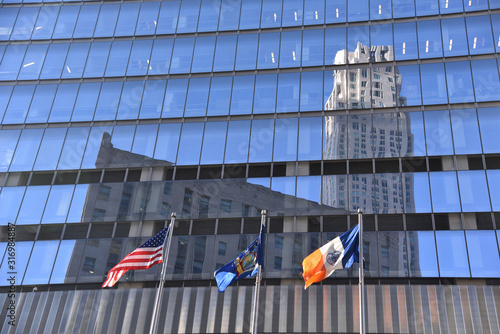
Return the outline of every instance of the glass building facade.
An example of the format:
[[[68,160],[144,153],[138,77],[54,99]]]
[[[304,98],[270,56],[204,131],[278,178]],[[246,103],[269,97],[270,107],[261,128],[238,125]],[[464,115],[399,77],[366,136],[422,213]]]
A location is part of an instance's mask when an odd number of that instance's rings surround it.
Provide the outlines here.
[[[127,272],[113,289],[100,289],[108,271],[133,249],[162,229],[173,211],[177,214],[160,314],[160,333],[243,333],[249,331],[253,280],[241,281],[219,294],[212,272],[234,258],[258,235],[262,208],[269,212],[258,327],[260,333],[359,333],[357,264],[350,270],[338,271],[321,283],[303,290],[302,261],[308,254],[356,224],[358,208],[364,211],[366,326],[369,333],[499,333],[500,281],[499,231],[500,217],[500,78],[500,0],[241,0],[109,1],[4,0],[0,2],[0,305],[1,333],[142,333],[148,331],[161,267]],[[16,327],[8,324],[11,301],[15,301]],[[15,247],[9,239],[15,230]]]

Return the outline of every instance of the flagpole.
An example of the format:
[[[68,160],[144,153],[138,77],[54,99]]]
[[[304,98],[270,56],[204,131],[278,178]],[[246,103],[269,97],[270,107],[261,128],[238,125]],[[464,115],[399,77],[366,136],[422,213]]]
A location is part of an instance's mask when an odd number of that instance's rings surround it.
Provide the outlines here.
[[[358,214],[359,236],[359,306],[360,330],[360,334],[365,334],[365,315],[364,308],[365,310],[364,303],[364,269],[363,246],[363,216],[362,218],[363,213],[361,209],[358,209]]]
[[[166,247],[164,247],[162,269],[160,283],[156,293],[155,303],[154,306],[152,318],[150,330],[150,334],[154,334],[157,332],[158,322],[158,315],[161,303],[162,292],[165,280],[165,276],[167,265],[170,247],[172,238],[176,214],[174,211],[171,215],[171,220],[168,228],[167,235],[167,240]]]
[[[257,334],[258,314],[258,308],[260,296],[261,271],[261,267],[257,262],[257,271],[256,280],[253,299],[252,303],[253,307],[251,319],[250,330],[251,334]],[[262,209],[261,214],[261,223],[260,232],[262,232],[262,229],[265,228],[265,223],[267,211]]]

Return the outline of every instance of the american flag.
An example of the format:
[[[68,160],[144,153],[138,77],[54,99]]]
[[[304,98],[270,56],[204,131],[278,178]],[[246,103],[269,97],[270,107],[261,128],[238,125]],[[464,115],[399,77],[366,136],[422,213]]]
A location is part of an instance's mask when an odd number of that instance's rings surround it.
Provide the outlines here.
[[[121,277],[124,274],[129,270],[147,269],[156,264],[162,263],[163,253],[163,248],[168,227],[162,230],[157,234],[129,254],[108,272],[107,278],[101,287],[112,287]]]

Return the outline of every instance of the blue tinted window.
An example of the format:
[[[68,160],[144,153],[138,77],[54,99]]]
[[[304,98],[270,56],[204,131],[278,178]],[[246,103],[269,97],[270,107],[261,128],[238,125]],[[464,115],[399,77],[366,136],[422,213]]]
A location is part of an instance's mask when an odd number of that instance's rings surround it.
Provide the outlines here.
[[[69,128],[67,134],[61,154],[58,166],[58,169],[79,169],[81,164],[83,155],[87,141],[87,139],[89,132],[89,127],[76,127],[74,128]],[[65,205],[63,200],[59,198],[59,201],[61,201],[61,205]],[[57,200],[55,200],[53,205],[57,205]],[[46,221],[49,223],[53,223],[55,221]],[[68,198],[68,206],[69,204],[69,196]],[[47,216],[52,217],[50,214]]]
[[[310,25],[323,24],[325,20],[325,0],[311,0],[304,2],[304,25]]]
[[[26,190],[20,210],[17,219],[17,224],[39,224],[43,213],[48,196],[50,188],[50,186],[30,186]]]
[[[280,73],[278,83],[277,106],[276,112],[294,112],[298,111],[299,105],[299,91],[300,73]]]
[[[474,94],[472,84],[472,79],[470,69],[470,65],[468,61],[466,62],[462,62],[446,63],[446,76],[448,89],[449,99],[450,103],[474,102]]]
[[[491,18],[493,30],[493,39],[495,47],[497,52],[500,52],[500,44],[498,44],[500,40],[500,15],[498,14],[494,15],[491,15]]]
[[[40,79],[51,79],[60,78],[66,56],[69,48],[69,44],[51,44],[49,47],[40,77]]]
[[[181,1],[181,5],[179,14],[179,18],[177,30],[178,33],[185,32],[194,32],[196,31],[200,8],[200,0],[187,0]]]
[[[49,280],[59,244],[59,240],[52,240],[48,241],[37,241],[34,246],[26,272],[24,277],[23,284],[27,285],[32,284],[47,284]]]
[[[200,158],[200,154],[204,124],[205,123],[184,123],[182,129],[179,146],[179,151],[177,161],[177,165],[194,165],[198,164]]]
[[[146,125],[138,125],[135,133],[134,142],[132,148],[132,152],[137,154],[142,155],[149,157],[153,156],[154,149],[155,147],[158,129],[158,124],[148,124]]]
[[[409,22],[407,23],[398,23],[394,25],[394,36],[395,58],[396,60],[411,59],[415,59],[418,57],[417,46],[416,30],[416,26],[414,22]]]
[[[448,110],[440,110],[438,111],[426,111],[424,112],[427,149],[428,155],[453,155],[453,146],[451,133],[449,113]]]
[[[143,93],[144,85],[144,81],[129,81],[124,83],[119,106],[118,110],[117,119],[136,119],[138,115]]]
[[[448,101],[447,97],[446,82],[444,71],[444,64],[425,64],[421,65],[421,79],[424,84],[422,85],[423,93],[423,104],[446,104]]]
[[[430,172],[430,180],[432,196],[433,212],[461,212],[458,190],[456,172]]]
[[[142,100],[140,114],[139,118],[160,118],[162,109],[163,99],[165,94],[166,80],[147,80],[146,83]]]
[[[249,119],[244,121],[235,121],[229,122],[227,139],[225,156],[224,163],[242,163],[247,162],[248,154],[250,131],[250,123]]]
[[[156,34],[170,34],[175,33],[177,25],[178,13],[179,13],[180,1],[169,1],[161,3],[161,7],[158,19],[158,24]]]
[[[440,5],[440,11],[443,15],[443,13],[447,13],[462,12],[464,9],[462,0],[441,0],[439,1]]]
[[[158,17],[158,11],[160,6],[160,2],[143,2],[141,6],[136,29],[135,35],[152,35],[155,33]]]
[[[429,178],[426,172],[420,173],[403,173],[402,177],[405,185],[413,185],[414,192],[404,192],[405,206],[405,213],[428,213],[432,212],[431,205],[431,199],[429,187]]]
[[[321,176],[298,176],[297,179],[297,186],[296,197],[302,199],[316,203],[320,204],[321,186]],[[311,208],[313,203],[308,203],[304,201],[298,200],[297,203],[297,215],[299,214],[304,215],[316,212],[318,214],[321,212],[317,209]]]
[[[235,70],[247,70],[256,68],[257,55],[258,41],[258,34],[249,34],[247,35],[238,35],[238,41],[237,48]]]
[[[500,184],[500,170],[488,170],[487,172],[487,176],[490,194],[491,201],[493,209],[493,211],[499,211],[500,209],[500,189],[497,184]]]
[[[488,1],[486,0],[480,0],[470,1],[470,0],[467,2],[466,0],[464,8],[465,7],[465,12],[480,10],[489,8],[488,7]],[[498,8],[498,6],[495,1],[490,1],[490,5],[493,9],[494,7]]]
[[[469,44],[469,50],[470,54],[477,54],[490,53],[494,52],[493,42],[492,35],[491,26],[489,16],[477,16],[473,17],[467,17],[466,20],[467,32]]]
[[[334,0],[332,1],[326,1],[326,23],[346,22],[347,8],[347,1],[345,0]]]
[[[276,122],[275,129],[274,148],[273,161],[297,161],[297,134],[298,118],[292,118],[290,119],[277,119]]]
[[[47,44],[31,44],[28,48],[17,80],[34,80],[38,79],[47,50],[48,46]]]
[[[0,118],[3,118],[5,111],[10,99],[12,91],[13,91],[13,86],[0,86]]]
[[[28,45],[8,45],[5,52],[4,56],[0,64],[0,73],[2,73],[0,80],[16,80],[25,53]]]
[[[108,55],[110,51],[111,42],[94,42],[91,46],[85,68],[84,77],[102,77],[104,74],[104,72],[108,58]]]
[[[323,110],[323,99],[322,95],[323,87],[323,71],[319,72],[302,72],[301,77],[300,104],[300,111],[306,111]]]
[[[149,70],[148,74],[167,74],[170,66],[170,62],[172,51],[173,43],[173,39],[156,39],[153,46],[152,53],[149,66]]]
[[[495,59],[489,59],[487,60],[475,60],[471,62],[473,77],[474,86],[476,97],[476,102],[485,101],[491,101],[500,99],[500,85],[497,65]]]
[[[257,75],[256,78],[255,89],[253,114],[270,113],[274,113],[276,104],[277,84],[277,74],[265,74],[261,75]]]
[[[152,40],[135,40],[133,43],[129,61],[128,63],[127,76],[134,75],[145,75],[148,70],[152,46]]]
[[[7,225],[8,222],[15,222],[23,196],[25,191],[25,187],[4,187],[0,193],[0,225]],[[0,163],[3,155],[0,150]],[[0,164],[0,170],[3,166]],[[2,140],[0,137],[0,141]]]
[[[348,7],[347,11],[348,15],[348,20],[349,22],[360,21],[368,20],[369,16],[368,14],[369,9],[368,0],[362,0],[360,1],[348,1]]]
[[[71,261],[77,261],[76,258],[80,259],[80,257],[83,252],[83,245],[86,240],[63,240],[60,245],[52,274],[51,273],[50,283],[58,283],[75,282],[75,277],[76,273],[69,269]]]
[[[233,77],[213,77],[211,83],[210,87],[210,91],[207,115],[211,116],[218,115],[225,115],[229,114],[229,108],[231,95],[232,83]]]
[[[56,39],[63,38],[72,38],[73,34],[77,20],[79,11],[81,6],[62,6],[58,16],[58,19],[54,29],[54,32],[52,38]]]
[[[62,75],[62,78],[81,78],[82,76],[86,61],[88,52],[89,52],[90,43],[74,43],[70,45]]]
[[[478,126],[477,115],[475,109],[458,109],[456,110],[451,110],[451,116],[455,153],[456,154],[467,154],[480,153],[482,152]]]
[[[93,119],[94,113],[96,106],[101,86],[101,83],[82,83],[79,90],[78,95],[71,120],[74,121],[89,121]]]
[[[3,120],[3,124],[23,123],[30,105],[33,95],[35,87],[34,85],[27,85],[23,86],[19,85],[14,87],[14,89],[8,106]]]
[[[123,84],[122,82],[103,82],[101,90],[94,118],[94,120],[114,120],[116,115],[117,110],[119,103],[120,96]]]
[[[40,145],[43,133],[43,129],[24,129],[20,137],[19,142],[16,149],[16,152],[13,157],[10,169],[10,171],[29,171],[32,169],[37,152]]]
[[[0,133],[0,171],[3,172],[7,171],[12,159],[16,146],[20,134],[20,130],[2,130]]]
[[[93,126],[90,132],[88,142],[85,151],[81,168],[90,168],[115,167],[114,163],[111,158],[111,164],[108,158],[107,153],[109,148],[108,143],[109,145],[110,134],[113,129],[111,126],[105,127]],[[80,221],[82,213],[80,210],[80,219],[76,220],[77,221]],[[102,153],[99,156],[99,151]],[[101,152],[101,146],[103,150]],[[71,221],[75,221],[75,220],[68,220]]]
[[[262,2],[253,0],[242,0],[241,9],[242,14],[240,20],[240,29],[252,29],[259,28],[260,22],[261,10]]]
[[[215,36],[209,36],[205,37],[200,37],[196,38],[196,42],[194,50],[193,61],[191,72],[211,72],[212,68],[213,61],[215,49]]]
[[[57,186],[52,186],[43,215],[42,220],[42,224],[63,223],[66,221],[66,217],[68,212],[72,196],[74,189],[75,185],[61,185]],[[65,157],[63,155],[61,158]]]
[[[300,66],[301,60],[301,52],[302,48],[301,44],[302,36],[302,31],[291,31],[289,32],[283,32],[281,38],[280,63],[280,67],[296,67]]]
[[[157,141],[162,144],[156,146],[154,157],[156,159],[164,160],[175,164],[177,153],[177,149],[179,141],[179,137],[181,125],[180,123],[173,123],[171,124],[160,124]]]
[[[407,249],[408,266],[410,277],[438,277],[439,275],[437,261],[436,248],[434,232],[428,231],[410,232],[409,230],[408,235],[406,250]]]
[[[96,5],[90,6],[81,6],[81,7],[74,33],[74,38],[88,37],[92,37],[93,35],[98,16],[99,12],[100,6]]]
[[[130,53],[132,41],[114,41],[111,47],[109,54],[109,59],[107,63],[106,71],[105,76],[124,76],[126,71]]]
[[[346,64],[346,55],[344,50],[347,48],[347,37],[346,28],[336,28],[332,29],[325,29],[325,52],[324,59],[325,65],[342,64]]]
[[[213,71],[232,71],[234,68],[236,48],[236,42],[237,40],[235,34],[230,36],[218,36],[216,46]]]
[[[323,65],[324,49],[324,30],[304,30],[303,33],[302,59],[302,66],[316,66]]]
[[[385,24],[383,25],[373,25],[370,27],[371,45],[372,51],[376,47],[381,46],[379,51],[375,52],[375,55],[370,57],[372,61],[391,61],[394,59],[393,38],[393,28],[392,24]]]
[[[15,268],[18,276],[16,277],[22,278],[24,275],[33,244],[33,241],[22,241],[20,242],[16,242],[16,257]],[[9,276],[6,272],[9,270],[7,264],[6,266],[7,257],[5,257],[4,262],[0,268],[0,281],[2,285],[7,285]]]
[[[489,201],[488,190],[484,171],[480,170],[475,170],[471,171],[458,171],[458,177],[462,207],[462,212],[472,212],[491,211],[491,207]]]
[[[219,18],[219,29],[217,29],[221,31],[228,30],[237,30],[239,25],[240,11],[241,1],[231,1],[233,2],[222,1],[221,6]],[[216,10],[219,1],[215,1],[212,6]],[[249,15],[246,12],[245,15]]]
[[[60,156],[61,150],[66,134],[66,128],[48,128],[45,132],[36,160],[34,170],[53,170],[55,169]]]
[[[51,85],[37,85],[29,111],[25,123],[44,123],[47,121],[55,96],[57,88],[56,83]]]
[[[220,0],[202,0],[200,12],[200,15],[197,32],[212,31],[216,31],[218,26],[220,6]],[[226,5],[225,7],[231,7]]]
[[[174,45],[170,69],[170,73],[189,73],[193,53],[194,43],[194,38],[176,38]]]
[[[257,66],[259,69],[270,68],[277,68],[278,64],[279,56],[279,45],[280,33],[261,33],[259,40],[258,61]]]
[[[208,98],[210,82],[210,78],[194,78],[190,79],[185,109],[184,117],[205,116],[206,113]]]
[[[484,154],[485,153],[495,153],[499,152],[500,148],[500,141],[496,140],[497,138],[497,133],[500,126],[500,111],[497,106],[492,108],[479,108],[478,111],[479,121]]]
[[[432,21],[424,21],[418,22],[418,30],[419,50],[420,58],[427,58],[442,57],[442,45],[440,33],[440,22],[436,20]]]
[[[235,76],[233,83],[233,89],[231,103],[231,115],[240,114],[251,114],[252,110],[252,104],[254,93],[254,84],[255,76]]]
[[[391,1],[389,0],[379,0],[377,1],[370,1],[370,19],[373,20],[389,19],[392,18],[392,10]]]
[[[61,7],[52,6],[40,7],[40,12],[36,23],[34,29],[31,39],[35,40],[40,39],[50,39],[52,35],[59,12]],[[4,7],[3,11],[7,10]]]
[[[272,161],[273,136],[274,132],[274,119],[266,119],[264,120],[255,120],[252,122],[251,135],[249,157],[249,162],[268,162]]]
[[[436,231],[436,237],[440,274],[441,277],[470,277],[467,253],[463,231]]]
[[[94,37],[103,37],[108,36],[110,37],[114,35],[115,28],[117,21],[120,8],[120,4],[102,4],[101,7],[94,34]]]
[[[19,8],[9,7],[3,7],[1,12],[0,15],[0,40],[9,40],[11,34],[18,14]]]
[[[418,16],[420,16],[438,14],[438,0],[415,0],[416,4],[416,12]]]
[[[67,222],[83,222],[83,211],[85,207],[87,200],[87,195],[89,188],[89,184],[80,184],[76,185],[71,204],[67,220]]]
[[[299,123],[298,154],[298,161],[311,160],[321,160],[322,153],[321,148],[322,138],[321,134],[322,124],[322,118],[318,117],[304,117],[300,119]],[[318,188],[318,196],[320,192]]]
[[[471,260],[470,265],[472,277],[498,277],[500,274],[500,260],[498,250],[497,240],[495,236],[495,231],[466,231],[467,249]]]
[[[407,17],[411,17],[415,16],[415,10],[414,1],[412,0],[393,0],[393,14],[394,18]]]
[[[138,16],[140,7],[140,3],[123,3],[119,14],[115,32],[115,36],[132,36],[135,30]]]
[[[227,122],[207,122],[205,128],[201,157],[200,164],[222,164],[223,162],[225,142],[226,140]]]
[[[184,111],[184,107],[186,99],[187,91],[188,79],[171,79],[167,81],[167,85],[163,107],[162,118],[178,117],[182,117]]]
[[[280,0],[266,0],[268,1],[263,1],[262,8],[261,24],[261,28],[278,27],[281,25],[281,21],[282,1]]]
[[[399,66],[396,68],[398,72],[401,85],[398,91],[398,105],[421,105],[422,102],[421,97],[419,65],[408,65],[406,66]]]
[[[368,26],[357,26],[353,27],[348,27],[348,33],[347,48],[349,52],[356,52],[356,54],[359,54],[359,57],[353,57],[349,59],[348,58],[349,62],[357,63],[368,62],[369,60],[368,54],[370,53],[369,50],[370,43],[369,28]]]
[[[115,148],[127,151],[131,151],[134,135],[136,127],[135,125],[127,125],[123,126],[115,126],[112,135],[111,142]]]
[[[443,47],[445,56],[466,55],[468,54],[467,37],[465,30],[464,18],[456,18],[454,19],[441,20],[442,31]]]
[[[303,10],[304,2],[300,0],[288,0],[283,2],[283,11],[282,26],[295,26],[302,25],[303,15]]]
[[[38,7],[21,7],[18,16],[17,20],[12,32],[11,40],[26,40],[30,39],[34,26],[36,18],[37,18],[39,9]]]
[[[79,84],[60,84],[57,91],[55,99],[53,104],[52,109],[49,120],[51,122],[58,122],[69,121],[72,113],[79,87]]]

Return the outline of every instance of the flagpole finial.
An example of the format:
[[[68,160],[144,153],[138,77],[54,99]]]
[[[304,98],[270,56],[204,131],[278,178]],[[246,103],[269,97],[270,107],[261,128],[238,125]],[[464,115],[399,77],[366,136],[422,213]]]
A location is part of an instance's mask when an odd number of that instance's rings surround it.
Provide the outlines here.
[[[267,210],[261,210],[261,215],[267,215]]]
[[[176,218],[176,213],[174,212],[171,213],[171,218]]]
[[[362,214],[363,212],[361,208],[358,209],[358,214]]]

